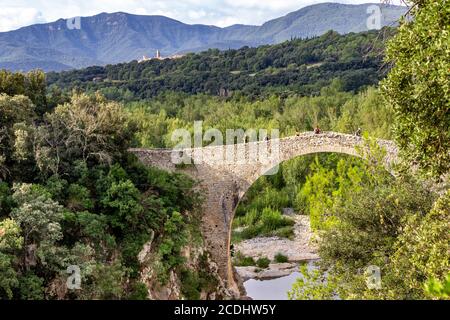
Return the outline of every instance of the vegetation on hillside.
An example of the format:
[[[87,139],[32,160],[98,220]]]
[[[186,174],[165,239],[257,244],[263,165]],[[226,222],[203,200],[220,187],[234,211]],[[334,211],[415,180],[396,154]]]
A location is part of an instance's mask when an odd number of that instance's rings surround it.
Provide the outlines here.
[[[195,94],[201,93],[228,97],[232,94],[249,98],[263,96],[273,93],[283,94],[318,95],[322,87],[329,85],[334,78],[340,78],[345,91],[357,90],[362,87],[377,84],[385,75],[387,70],[383,66],[384,39],[389,38],[393,32],[390,28],[379,31],[342,35],[331,31],[321,36],[310,39],[286,41],[282,44],[255,48],[244,47],[237,50],[220,51],[213,49],[197,54],[189,54],[181,59],[171,60],[153,60],[141,63],[134,62],[103,67],[92,67],[80,70],[48,74],[48,83],[69,90],[76,89],[91,93],[99,90],[109,99],[129,101],[152,98],[165,91],[174,91]]]
[[[17,88],[9,87],[11,94],[19,91],[18,95],[0,94],[0,119],[2,124],[0,158],[0,298],[10,299],[145,299],[148,291],[139,280],[141,267],[137,257],[146,242],[152,240],[158,249],[157,256],[160,262],[159,277],[161,283],[167,282],[169,271],[184,269],[181,248],[198,235],[196,209],[200,201],[193,189],[193,181],[181,175],[167,173],[141,165],[127,150],[131,145],[135,126],[125,111],[119,104],[106,101],[102,96],[73,95],[70,102],[58,106],[51,112],[42,116],[35,110],[39,102],[45,104],[41,98],[36,104],[29,97],[36,99],[36,87],[27,86],[24,90],[20,81],[16,81]],[[69,276],[66,271],[72,264],[80,267],[83,290],[68,290],[66,283]],[[27,77],[35,77],[35,72]]]

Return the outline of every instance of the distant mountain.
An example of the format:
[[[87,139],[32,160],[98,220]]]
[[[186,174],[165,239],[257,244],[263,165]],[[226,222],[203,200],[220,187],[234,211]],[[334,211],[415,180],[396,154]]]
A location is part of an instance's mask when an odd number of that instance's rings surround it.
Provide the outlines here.
[[[278,43],[293,38],[303,38],[321,35],[330,30],[336,31],[342,34],[367,30],[366,22],[369,15],[366,10],[370,4],[358,5],[348,5],[332,3],[324,3],[303,8],[297,11],[259,26],[236,25],[224,28],[202,25],[190,25],[162,16],[139,16],[120,12],[111,14],[103,13],[90,17],[81,18],[81,29],[68,29],[66,20],[61,19],[51,23],[33,25],[13,31],[0,33],[0,68],[25,71],[38,68],[48,71],[58,71],[95,65],[112,64],[134,60],[146,55],[153,55],[159,49],[165,57],[176,53],[197,52],[212,48],[225,49]],[[406,12],[406,7],[382,5],[382,26],[394,25],[400,16]]]

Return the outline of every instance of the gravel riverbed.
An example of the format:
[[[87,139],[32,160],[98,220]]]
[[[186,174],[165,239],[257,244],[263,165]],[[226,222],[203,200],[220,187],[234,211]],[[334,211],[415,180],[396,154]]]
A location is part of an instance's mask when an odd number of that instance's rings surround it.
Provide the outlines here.
[[[288,257],[289,263],[273,263],[266,269],[260,270],[256,267],[236,267],[237,271],[244,281],[251,279],[258,279],[263,280],[268,279],[272,279],[286,276],[298,270],[298,266],[300,262],[305,262],[319,259],[316,249],[311,242],[312,234],[310,227],[310,223],[309,216],[296,215],[292,217],[295,221],[294,232],[295,235],[293,240],[276,237],[259,237],[243,241],[234,245],[235,252],[240,252],[246,256],[252,257],[256,260],[262,257],[266,257],[273,261],[275,256],[280,253]]]

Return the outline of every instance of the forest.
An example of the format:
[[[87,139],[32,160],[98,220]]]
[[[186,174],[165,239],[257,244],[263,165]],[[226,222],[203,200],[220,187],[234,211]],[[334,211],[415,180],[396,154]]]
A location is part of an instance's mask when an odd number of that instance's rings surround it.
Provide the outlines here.
[[[128,101],[153,98],[166,90],[194,94],[201,93],[226,97],[233,95],[239,95],[250,98],[264,96],[273,92],[286,95],[293,93],[304,95],[318,94],[321,88],[329,84],[335,78],[339,78],[342,82],[345,91],[357,90],[364,86],[376,84],[386,74],[387,68],[383,63],[383,44],[396,31],[386,27],[379,31],[371,31],[363,33],[343,35],[330,31],[322,36],[310,39],[300,39],[288,41],[278,45],[266,46],[255,48],[245,47],[238,50],[221,51],[213,49],[197,54],[189,54],[179,59],[167,60],[152,60],[139,63],[135,61],[129,63],[48,74],[48,84],[69,90],[77,88],[85,92],[99,91],[111,99]]]
[[[203,243],[200,227],[202,198],[196,182],[181,173],[170,173],[142,165],[128,148],[172,148],[171,134],[182,127],[193,131],[193,120],[204,120],[204,128],[231,129],[279,129],[283,138],[319,127],[323,130],[353,134],[362,129],[368,151],[360,159],[334,154],[321,154],[294,159],[283,164],[276,175],[262,178],[253,185],[238,208],[233,224],[246,229],[232,235],[235,241],[261,236],[292,237],[293,224],[282,215],[282,209],[289,208],[310,217],[320,256],[320,269],[312,271],[302,267],[303,278],[298,280],[288,294],[291,299],[408,299],[450,299],[450,196],[449,185],[450,155],[450,55],[450,6],[446,0],[417,0],[411,12],[415,20],[402,21],[399,28],[344,35],[329,32],[323,36],[304,40],[294,39],[278,45],[225,51],[211,50],[174,60],[138,62],[47,74],[37,70],[27,73],[0,72],[0,299],[131,299],[149,299],[149,287],[142,279],[143,268],[140,254],[147,243],[152,242],[150,268],[156,286],[163,286],[177,277],[180,281],[182,298],[197,299],[216,290],[219,281],[204,267],[209,258],[208,252],[202,252],[193,267],[186,254],[186,247]],[[402,161],[393,175],[382,167],[384,152],[375,142],[377,138],[394,140],[399,147]],[[364,270],[367,265],[381,266],[384,287],[372,291],[366,286]],[[67,270],[73,264],[82,268],[83,290],[67,290]]]

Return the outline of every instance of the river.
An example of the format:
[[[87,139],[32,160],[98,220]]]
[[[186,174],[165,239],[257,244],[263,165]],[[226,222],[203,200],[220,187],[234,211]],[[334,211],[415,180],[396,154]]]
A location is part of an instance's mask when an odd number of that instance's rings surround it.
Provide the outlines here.
[[[298,272],[294,272],[290,274],[290,275],[274,279],[266,280],[262,280],[250,279],[244,282],[244,286],[247,292],[247,296],[255,300],[288,300],[287,292],[291,290],[292,286],[296,281],[296,279],[303,276]],[[308,269],[311,270],[316,268],[314,261],[308,262]]]

